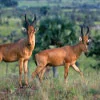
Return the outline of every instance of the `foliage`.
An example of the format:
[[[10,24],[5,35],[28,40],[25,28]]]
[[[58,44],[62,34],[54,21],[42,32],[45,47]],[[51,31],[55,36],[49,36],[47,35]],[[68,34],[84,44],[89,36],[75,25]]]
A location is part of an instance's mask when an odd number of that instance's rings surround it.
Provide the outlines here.
[[[73,22],[69,21],[69,19],[61,17],[58,17],[52,16],[50,17],[45,17],[41,20],[40,21],[39,30],[37,34],[36,35],[36,53],[39,49],[39,51],[45,49],[49,48],[50,45],[54,45],[60,47],[58,46],[62,46],[66,44],[71,44],[76,42],[76,30],[75,32],[76,28],[76,24]]]
[[[46,15],[48,12],[49,8],[47,7],[41,7],[40,10],[41,15]]]
[[[95,55],[97,59],[98,57],[100,60],[100,50],[99,52],[100,48],[100,36],[96,35],[95,34],[94,39],[92,42],[92,47],[90,51],[89,56],[91,56]]]
[[[50,3],[52,0],[48,0],[48,3],[44,1],[38,0],[34,0],[36,1],[30,0],[32,2],[29,2],[29,0],[13,0],[19,2],[20,3],[18,8],[7,8],[7,7],[0,9],[0,18],[1,22],[0,27],[0,42],[2,45],[4,36],[8,39],[10,43],[14,37],[14,39],[21,38],[21,35],[22,37],[20,30],[22,26],[21,21],[23,17],[24,20],[24,13],[32,13],[30,14],[36,13],[39,21],[40,28],[38,32],[36,34],[36,42],[35,51],[32,52],[34,53],[49,48],[49,45],[54,45],[59,46],[69,44],[73,44],[77,41],[76,39],[78,35],[76,33],[80,30],[75,26],[77,22],[77,25],[82,23],[92,25],[99,29],[91,28],[91,31],[100,30],[98,27],[100,24],[100,12],[99,8],[100,2],[99,0],[77,0],[77,2],[74,0],[61,0],[62,2],[61,4],[57,3]],[[18,67],[17,63],[9,63],[8,70],[8,72],[6,72],[7,67],[5,63],[3,61],[0,65],[1,68],[0,73],[0,99],[5,100],[20,100],[18,99],[25,100],[44,100],[48,98],[50,100],[95,100],[93,99],[98,100],[100,99],[100,70],[98,70],[100,67],[100,36],[95,34],[98,32],[93,32],[93,36],[94,42],[92,43],[92,47],[88,56],[90,56],[88,58],[83,55],[82,54],[79,60],[78,59],[80,69],[84,72],[85,78],[88,84],[84,84],[81,80],[79,75],[74,71],[70,67],[68,78],[68,85],[64,84],[63,79],[63,67],[59,67],[58,70],[59,74],[59,78],[53,80],[53,78],[47,79],[49,80],[44,80],[42,85],[38,87],[38,83],[35,84],[35,79],[32,83],[33,87],[29,88],[21,89],[18,88]],[[35,65],[33,59],[30,60],[33,60],[29,62],[29,67],[28,65],[29,71],[29,79],[30,81],[31,74],[35,69]],[[54,16],[56,11],[55,7],[60,9],[61,13],[55,17]],[[9,38],[7,37],[12,33],[16,33],[13,31],[15,31],[19,34]],[[0,7],[2,6],[1,1],[5,2],[8,0],[0,0]],[[6,25],[6,20],[7,16],[11,16],[11,18],[7,19],[7,23]],[[72,29],[75,34],[70,34],[73,31],[71,31]],[[88,8],[87,10],[86,8],[91,6],[92,9]],[[51,7],[52,11],[47,8]],[[83,6],[78,4],[80,3],[84,5]],[[97,5],[98,9],[94,7]],[[51,77],[52,76],[52,72],[50,72]],[[74,19],[75,23],[73,22],[72,22]],[[69,28],[68,26],[73,26]],[[59,17],[59,16],[63,16],[64,17]],[[93,69],[97,69],[97,71],[95,70]],[[10,0],[8,1],[14,1]],[[71,2],[74,1],[74,3]],[[86,3],[86,5],[83,4]],[[31,84],[31,82],[28,83]],[[43,6],[45,5],[46,7]],[[42,6],[43,8],[40,7]],[[65,17],[67,16],[68,18]],[[70,23],[69,25],[67,24]],[[46,44],[47,41],[47,46]]]
[[[100,69],[100,35],[95,35],[91,45],[91,47],[90,51],[88,55],[90,57],[92,57],[97,60],[97,61],[96,65],[92,65],[92,68],[97,69],[97,70]]]
[[[13,7],[18,5],[17,1],[9,0],[0,0],[0,3],[7,7],[9,7],[13,6]]]

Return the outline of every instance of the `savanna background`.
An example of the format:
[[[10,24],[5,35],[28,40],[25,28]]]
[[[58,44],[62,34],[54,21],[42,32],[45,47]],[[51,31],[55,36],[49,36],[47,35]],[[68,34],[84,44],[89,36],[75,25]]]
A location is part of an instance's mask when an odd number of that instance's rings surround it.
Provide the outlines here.
[[[80,57],[77,62],[78,65],[81,70],[84,74],[85,80],[86,78],[86,83],[82,82],[80,75],[71,68],[69,70],[68,80],[68,84],[64,84],[64,71],[63,66],[57,68],[58,73],[58,77],[57,78],[53,78],[53,74],[51,69],[47,74],[46,72],[45,78],[41,84],[39,83],[38,78],[34,79],[33,82],[29,83],[31,87],[30,88],[26,88],[20,89],[18,83],[18,77],[19,73],[18,66],[18,62],[10,63],[1,62],[0,65],[0,100],[100,100],[100,1],[98,0],[0,0],[0,44],[15,42],[21,38],[22,38],[26,37],[26,33],[22,31],[22,27],[25,26],[24,19],[25,12],[27,14],[27,18],[31,21],[34,17],[35,13],[37,17],[37,21],[35,25],[35,27],[39,29],[38,30],[36,34],[36,45],[32,55],[29,61],[28,68],[29,72],[28,74],[29,80],[31,79],[31,75],[34,70],[35,70],[36,66],[34,62],[34,54],[42,50],[50,48],[50,46],[54,46],[58,47],[66,45],[73,45],[77,43],[78,43],[78,39],[80,35],[80,25],[84,25],[89,26],[90,30],[90,34],[93,41],[91,44],[91,47],[87,56],[86,57],[83,53]],[[84,32],[86,32],[86,29],[84,29]]]

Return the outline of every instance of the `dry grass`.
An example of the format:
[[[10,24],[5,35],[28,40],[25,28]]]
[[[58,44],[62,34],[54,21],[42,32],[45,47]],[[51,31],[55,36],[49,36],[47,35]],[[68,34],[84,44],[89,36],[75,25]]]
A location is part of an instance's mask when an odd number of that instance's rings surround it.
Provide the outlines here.
[[[88,72],[85,76],[87,81],[87,83],[84,83],[80,78],[80,76],[77,77],[77,79],[70,79],[71,77],[71,75],[69,75],[68,84],[65,84],[63,81],[62,77],[59,76],[59,78],[55,79],[52,78],[46,79],[40,84],[38,80],[39,79],[35,79],[32,83],[29,84],[32,86],[28,87],[25,87],[21,89],[18,86],[18,80],[17,82],[18,76],[13,76],[11,75],[5,78],[0,79],[0,100],[100,100],[100,73],[97,74],[95,71],[91,73]]]

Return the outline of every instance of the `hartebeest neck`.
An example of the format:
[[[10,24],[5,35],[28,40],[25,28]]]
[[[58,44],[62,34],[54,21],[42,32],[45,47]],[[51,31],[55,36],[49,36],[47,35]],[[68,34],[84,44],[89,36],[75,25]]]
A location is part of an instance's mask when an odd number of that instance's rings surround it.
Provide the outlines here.
[[[81,55],[82,51],[81,46],[82,48],[83,43],[82,45],[82,42],[80,42],[76,45],[72,46],[73,51],[76,55],[77,58]]]

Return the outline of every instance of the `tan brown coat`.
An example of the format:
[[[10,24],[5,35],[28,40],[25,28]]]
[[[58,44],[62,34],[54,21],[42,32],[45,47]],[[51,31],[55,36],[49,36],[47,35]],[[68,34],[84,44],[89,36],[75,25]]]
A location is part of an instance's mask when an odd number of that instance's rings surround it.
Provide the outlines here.
[[[28,68],[27,70],[28,61],[32,54],[33,49],[34,51],[35,43],[35,30],[33,26],[32,25],[28,25],[27,30],[27,37],[22,39],[21,39],[15,43],[12,43],[0,45],[0,61],[11,62],[19,61],[19,84],[21,88],[22,86],[22,70],[24,69],[25,80],[25,84],[28,85],[28,81],[27,76]],[[27,24],[28,24],[26,20],[26,14],[25,16],[25,20]]]
[[[51,49],[45,50],[40,52],[35,55],[37,66],[36,70],[32,73],[32,78],[34,78],[38,73],[40,81],[42,80],[43,76],[44,73],[48,65],[51,66],[55,66],[53,67],[64,65],[64,77],[65,81],[68,74],[68,70],[71,65],[76,71],[80,73],[83,78],[83,74],[82,73],[76,65],[77,64],[75,64],[77,60],[81,54],[83,52],[87,52],[88,50],[88,43],[89,41],[88,34],[84,35],[86,36],[81,37],[81,38],[80,42],[76,45],[72,46],[66,46],[58,48]],[[85,42],[82,42],[83,41]]]

